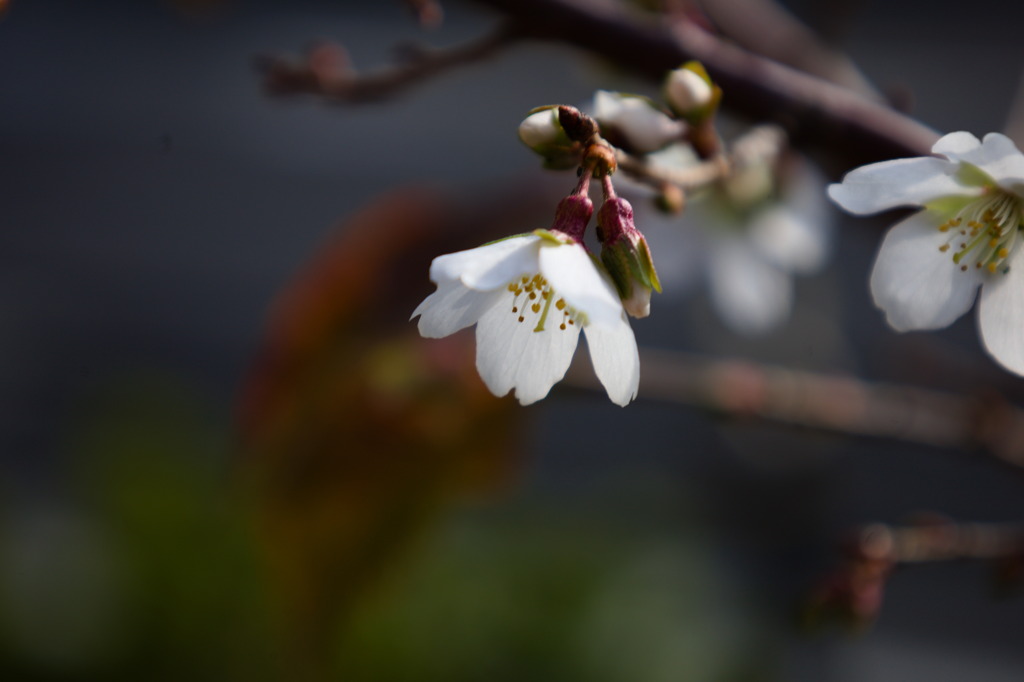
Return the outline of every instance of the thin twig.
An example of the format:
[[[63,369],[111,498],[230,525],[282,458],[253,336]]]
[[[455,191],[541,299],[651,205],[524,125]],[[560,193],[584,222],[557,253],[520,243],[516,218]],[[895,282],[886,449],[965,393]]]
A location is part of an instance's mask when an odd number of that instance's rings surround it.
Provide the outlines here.
[[[265,85],[271,93],[279,95],[305,93],[319,95],[329,100],[356,103],[381,100],[394,94],[433,75],[460,65],[480,61],[522,36],[512,23],[506,23],[493,32],[479,39],[457,46],[443,49],[406,46],[403,52],[409,62],[372,73],[361,74],[350,68],[344,49],[335,45],[322,45],[315,48],[299,63],[287,58],[267,56],[257,58],[257,67],[264,75]]]
[[[963,559],[989,560],[1024,555],[1024,525],[1017,523],[957,523],[931,514],[927,521],[901,526],[894,526],[886,524],[871,524],[860,529],[856,535],[856,553],[872,559],[883,559],[895,564],[906,564]]]
[[[788,143],[785,133],[777,126],[769,124],[752,127],[734,140],[728,154],[720,154],[703,161],[698,161],[686,166],[668,166],[633,156],[620,149],[616,149],[616,159],[619,169],[634,179],[661,190],[667,185],[673,185],[684,192],[694,191],[726,178],[735,170],[750,166],[762,165],[774,168]]]
[[[754,417],[800,426],[861,436],[890,438],[941,447],[974,450],[1020,474],[1024,474],[1024,411],[994,396],[972,397],[902,385],[870,382],[847,376],[811,372],[738,360],[722,360],[676,352],[642,349],[641,364],[644,369],[641,393],[647,399],[664,400],[737,416]],[[592,374],[573,365],[566,377],[567,384],[601,391]]]
[[[669,167],[650,163],[626,153],[620,149],[616,149],[616,160],[620,171],[629,175],[634,179],[659,188],[665,184],[672,184],[685,191],[697,189],[708,185],[728,175],[730,164],[726,157],[720,156],[682,168]]]
[[[937,514],[918,515],[917,520],[904,525],[872,524],[856,529],[845,548],[845,557],[837,568],[825,575],[806,600],[804,611],[805,624],[813,625],[829,618],[838,618],[854,628],[862,628],[876,619],[882,607],[887,583],[896,568],[930,562],[965,560],[989,562],[994,569],[995,586],[1003,590],[1019,589],[1024,572],[1024,523],[958,523]]]

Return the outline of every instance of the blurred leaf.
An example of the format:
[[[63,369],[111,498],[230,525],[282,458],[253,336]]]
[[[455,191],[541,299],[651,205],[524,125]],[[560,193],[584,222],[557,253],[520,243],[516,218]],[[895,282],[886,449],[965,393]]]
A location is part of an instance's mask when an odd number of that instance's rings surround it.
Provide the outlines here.
[[[445,249],[439,237],[459,234],[465,217],[428,190],[406,189],[384,196],[349,220],[283,292],[271,312],[262,348],[242,391],[239,415],[240,475],[245,482],[273,580],[280,593],[283,620],[301,676],[324,676],[332,640],[354,605],[428,524],[454,500],[490,490],[505,479],[510,465],[516,412],[511,401],[493,399],[476,375],[469,332],[438,340],[421,339],[408,317],[418,301],[433,288],[427,280],[429,261]]]

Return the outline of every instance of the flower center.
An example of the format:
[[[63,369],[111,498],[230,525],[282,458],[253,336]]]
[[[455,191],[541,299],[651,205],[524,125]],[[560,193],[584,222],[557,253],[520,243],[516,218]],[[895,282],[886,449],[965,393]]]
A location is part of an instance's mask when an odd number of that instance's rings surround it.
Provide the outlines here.
[[[568,326],[585,323],[585,316],[568,305],[563,298],[557,297],[547,281],[539,273],[531,277],[523,276],[509,283],[506,288],[513,296],[511,311],[516,316],[519,323],[524,323],[528,317],[537,320],[533,332],[544,331],[549,315],[554,314],[559,320],[559,330],[565,330]],[[553,305],[555,312],[550,311]]]
[[[951,236],[939,249],[943,254],[953,249],[952,261],[960,266],[961,271],[967,271],[972,262],[977,269],[984,267],[991,273],[1002,271],[1004,275],[1008,270],[1004,263],[1016,246],[1022,222],[1022,211],[1020,201],[1016,196],[999,191],[986,195],[962,208],[951,218],[939,226],[940,232],[952,232]]]

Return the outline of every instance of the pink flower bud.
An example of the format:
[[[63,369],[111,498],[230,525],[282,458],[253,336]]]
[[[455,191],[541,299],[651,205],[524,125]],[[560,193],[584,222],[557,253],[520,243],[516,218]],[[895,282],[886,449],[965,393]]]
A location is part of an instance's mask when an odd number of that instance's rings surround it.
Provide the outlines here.
[[[628,201],[616,196],[610,196],[604,203],[598,213],[598,237],[602,244],[601,260],[614,281],[624,307],[631,316],[639,318],[648,316],[650,307],[650,297],[652,289],[661,292],[661,286],[653,263],[648,245],[642,233],[635,227],[632,208]]]

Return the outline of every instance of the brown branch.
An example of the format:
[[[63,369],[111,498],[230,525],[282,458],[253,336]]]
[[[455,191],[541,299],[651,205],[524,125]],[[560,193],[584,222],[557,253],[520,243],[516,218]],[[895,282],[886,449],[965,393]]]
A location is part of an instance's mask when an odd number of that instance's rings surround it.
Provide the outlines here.
[[[860,436],[891,438],[910,442],[977,452],[1019,474],[1024,474],[1024,411],[995,396],[971,397],[901,385],[869,382],[850,377],[798,370],[738,360],[717,360],[676,352],[642,349],[640,354],[643,371],[640,393],[646,399],[663,400],[736,416],[753,417],[799,426]],[[566,377],[567,384],[602,391],[592,373],[573,365]]]
[[[727,177],[736,170],[750,165],[761,164],[771,167],[775,166],[788,143],[785,133],[777,126],[769,124],[752,127],[734,141],[728,153],[721,153],[685,167],[671,167],[651,162],[644,158],[636,157],[620,149],[615,149],[616,161],[619,170],[636,180],[664,193],[670,191],[670,187],[678,188],[685,203],[685,193],[701,189]]]
[[[954,523],[935,514],[917,523],[901,526],[894,526],[886,524],[872,524],[864,527],[856,533],[856,553],[864,557],[876,560],[885,560],[895,564],[906,564],[963,559],[992,560],[1024,555],[1024,525],[1018,524]]]
[[[938,561],[969,560],[992,562],[996,587],[1005,590],[1019,588],[1024,570],[1024,523],[987,524],[977,523],[958,523],[936,514],[927,514],[906,525],[871,524],[856,530],[846,547],[845,557],[840,566],[824,577],[807,598],[803,614],[806,625],[813,625],[827,619],[838,619],[855,628],[862,628],[875,620],[881,609],[888,580],[897,567]]]
[[[877,89],[868,81],[849,58],[818,37],[811,29],[775,0],[703,0],[700,5],[719,31],[747,51],[790,66],[798,70],[827,80],[876,101],[884,99]]]
[[[653,164],[616,148],[616,160],[619,170],[634,179],[660,190],[666,185],[672,185],[684,191],[690,191],[704,187],[728,175],[732,166],[726,156],[718,156],[684,168],[674,168]]]
[[[841,156],[848,166],[891,158],[927,154],[938,134],[917,121],[848,90],[755,55],[720,40],[688,21],[672,27],[643,21],[616,5],[575,0],[476,0],[482,4],[503,12],[507,19],[518,24],[532,37],[568,43],[590,51],[617,65],[660,80],[667,71],[692,58],[701,61],[725,93],[724,105],[739,113],[778,123],[787,129],[796,145],[823,147]]]
[[[482,60],[520,37],[519,31],[511,24],[505,24],[487,36],[455,47],[441,49],[410,45],[402,49],[406,63],[363,75],[352,69],[344,48],[338,45],[322,44],[310,50],[301,62],[281,57],[265,56],[257,58],[256,67],[263,73],[265,86],[271,94],[284,95],[304,93],[319,95],[329,100],[356,103],[380,100],[429,77],[454,67]]]

